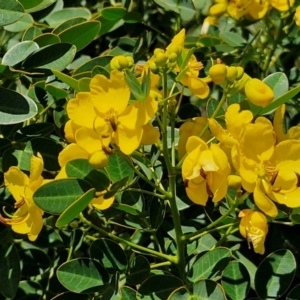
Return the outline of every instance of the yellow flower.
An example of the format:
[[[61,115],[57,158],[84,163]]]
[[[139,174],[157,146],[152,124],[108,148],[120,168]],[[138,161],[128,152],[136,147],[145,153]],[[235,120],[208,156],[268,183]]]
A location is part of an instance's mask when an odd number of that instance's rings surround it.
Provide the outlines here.
[[[286,134],[284,131],[283,125],[284,121],[285,109],[285,104],[284,104],[277,108],[275,112],[273,122],[274,130],[276,134],[276,139],[277,143],[289,139],[295,139],[299,140],[300,138],[300,127],[298,126],[294,126],[289,129]]]
[[[77,159],[83,158],[84,159],[88,159],[89,155],[89,153],[81,148],[76,144],[74,143],[69,145],[59,154],[58,159],[61,169],[59,173],[56,177],[56,179],[67,178],[67,174],[65,170],[66,164],[70,161]],[[111,198],[105,199],[103,198],[104,194],[108,191],[104,190],[106,191],[97,191],[96,193],[96,197],[92,199],[91,203],[90,204],[94,206],[96,208],[100,210],[104,210],[109,208],[113,203],[115,198],[115,196],[109,197]]]
[[[263,107],[271,103],[274,98],[274,93],[270,87],[259,79],[254,78],[249,80],[248,80],[245,85],[245,93],[249,101],[258,106],[262,106]]]
[[[211,66],[209,70],[209,74],[212,80],[215,84],[221,84],[225,81],[227,73],[227,69],[225,65],[223,64],[216,64],[212,66]]]
[[[227,109],[225,114],[226,130],[214,119],[210,118],[209,121],[209,127],[213,135],[223,144],[230,148],[239,141],[239,138],[245,126],[251,122],[253,118],[253,115],[251,111],[247,110],[240,112],[240,104],[231,104]]]
[[[295,22],[298,27],[300,27],[300,7],[299,5],[296,9],[294,17]]]
[[[253,193],[255,203],[259,209],[271,217],[277,217],[278,211],[274,202],[286,205],[287,207],[294,208],[300,206],[300,160],[299,156],[300,150],[300,141],[294,140],[284,140],[275,146],[275,137],[271,122],[265,118],[259,116],[253,124],[248,124],[245,128],[240,138],[240,142],[234,145],[232,149],[232,160],[235,168],[239,173],[242,179],[242,186],[248,192]]]
[[[185,70],[185,74],[180,81],[183,85],[188,87],[192,93],[201,99],[203,99],[207,97],[210,91],[206,81],[198,77],[199,75],[199,71],[203,69],[203,64],[196,59],[195,55],[192,55],[190,58]],[[167,52],[171,49],[176,47],[183,48],[184,44],[185,34],[185,30],[183,29],[172,39],[171,44],[167,48]],[[183,57],[187,53],[187,49],[182,49]],[[176,71],[178,72],[183,71],[178,68]]]
[[[182,174],[186,187],[186,191],[189,198],[195,203],[201,205],[206,205],[208,197],[212,197],[213,202],[217,202],[223,199],[227,192],[227,178],[230,173],[230,166],[226,154],[221,150],[219,146],[215,144],[211,144],[210,149],[204,141],[197,137],[193,136],[187,140],[186,149],[188,154],[183,163],[182,168]]]
[[[286,11],[288,10],[294,5],[295,1],[296,0],[271,0],[271,6],[280,11]]]
[[[113,69],[110,75],[110,80],[103,75],[97,75],[93,77],[90,83],[90,93],[78,93],[76,97],[68,102],[67,109],[69,118],[76,124],[85,128],[94,130],[104,139],[111,139],[112,142],[118,145],[123,153],[129,155],[139,147],[143,133],[143,126],[147,124],[152,118],[157,110],[157,102],[150,96],[144,101],[136,101],[132,104],[129,104],[130,90],[126,83],[123,73]]]
[[[29,177],[18,168],[14,166],[10,167],[8,171],[4,173],[4,179],[5,185],[16,201],[15,206],[18,210],[11,216],[6,214],[12,218],[3,218],[1,215],[1,221],[5,224],[11,225],[13,231],[17,233],[28,235],[29,240],[34,241],[38,237],[43,225],[43,219],[42,217],[44,212],[35,204],[32,197],[34,193],[42,184],[46,182],[41,175],[44,167],[43,160],[39,153],[38,156],[32,156],[30,162],[30,175]]]
[[[264,254],[265,250],[264,245],[265,239],[268,232],[268,228],[267,221],[266,217],[261,213],[257,211],[253,211],[249,209],[245,209],[239,212],[239,216],[241,219],[239,227],[240,232],[243,237],[247,239],[247,241],[252,243],[254,251],[260,254]]]
[[[182,124],[179,129],[179,139],[177,148],[178,152],[178,159],[182,159],[186,153],[186,144],[189,137],[194,136],[199,136],[200,134],[207,124],[207,118],[203,117],[195,117],[193,119]],[[203,141],[208,141],[211,137],[211,135],[208,130],[207,130],[203,136],[202,137]]]

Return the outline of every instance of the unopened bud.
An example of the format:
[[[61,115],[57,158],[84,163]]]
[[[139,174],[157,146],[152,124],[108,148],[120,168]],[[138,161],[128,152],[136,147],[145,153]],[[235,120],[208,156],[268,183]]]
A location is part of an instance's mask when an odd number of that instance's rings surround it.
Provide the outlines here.
[[[236,175],[229,175],[227,178],[227,183],[229,188],[236,190],[240,190],[241,188],[241,177]]]
[[[234,82],[237,76],[238,72],[236,67],[234,66],[229,66],[231,67],[227,67],[227,71],[226,78],[229,82]]]
[[[225,65],[223,64],[214,64],[209,70],[209,74],[212,80],[215,84],[222,84],[226,78],[227,70]]]
[[[98,151],[94,153],[88,158],[89,162],[92,167],[97,168],[97,169],[106,167],[108,163],[108,155],[105,154],[104,151]]]

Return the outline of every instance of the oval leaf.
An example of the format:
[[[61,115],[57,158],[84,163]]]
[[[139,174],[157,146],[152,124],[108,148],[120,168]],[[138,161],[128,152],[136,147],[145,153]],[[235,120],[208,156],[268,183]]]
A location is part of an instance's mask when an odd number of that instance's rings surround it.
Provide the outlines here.
[[[98,262],[94,260],[85,258],[71,260],[61,265],[57,270],[57,275],[59,282],[69,290],[76,293],[91,293],[99,291],[103,286],[107,284],[109,279],[108,274],[103,266]]]
[[[53,214],[60,214],[64,211],[87,191],[91,189],[91,187],[86,181],[79,179],[58,179],[45,184],[35,191],[33,198],[34,202],[42,209],[47,212]]]
[[[85,209],[95,196],[95,189],[91,189],[88,191],[77,200],[69,206],[67,208],[60,216],[56,222],[56,227],[62,227],[68,224],[76,218],[79,214],[81,212]]]
[[[208,279],[218,278],[221,274],[222,270],[227,266],[230,260],[231,253],[229,249],[225,248],[219,247],[205,254],[197,260],[192,266],[188,273],[188,277],[190,281],[195,282],[201,279],[205,279],[210,278]]]
[[[23,15],[24,10],[22,6],[18,1],[14,0],[7,1],[5,0],[1,0],[0,3],[0,26],[4,26],[15,22],[20,19]]]
[[[255,278],[255,289],[258,295],[261,299],[272,298],[277,298],[283,295],[289,287],[293,280],[295,273],[296,269],[296,265],[295,258],[291,251],[285,249],[281,249],[272,253],[263,260],[259,266],[256,273]]]
[[[226,297],[221,285],[211,280],[201,280],[197,282],[196,282],[193,287],[193,295],[196,299],[207,300],[212,300],[210,299],[219,300],[226,300]]]
[[[130,263],[128,274],[126,278],[127,283],[134,285],[138,284],[142,282],[149,276],[150,272],[150,265],[147,259],[143,256],[139,255],[134,258]]]

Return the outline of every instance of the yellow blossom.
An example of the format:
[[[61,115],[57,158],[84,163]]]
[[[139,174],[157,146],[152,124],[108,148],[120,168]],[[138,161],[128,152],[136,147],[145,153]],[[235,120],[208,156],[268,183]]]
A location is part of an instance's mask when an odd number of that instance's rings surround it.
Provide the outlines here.
[[[217,202],[223,199],[227,192],[227,178],[230,173],[230,166],[226,154],[221,150],[219,146],[215,144],[211,144],[210,149],[204,141],[197,137],[193,136],[187,140],[186,150],[188,154],[183,163],[182,168],[182,174],[186,187],[186,191],[189,198],[195,203],[201,205],[206,205],[208,197],[212,197],[213,202]]]
[[[39,153],[38,156],[32,156],[30,162],[30,173],[29,177],[18,168],[14,166],[10,167],[8,171],[4,173],[4,179],[5,185],[16,201],[15,206],[17,210],[14,214],[10,216],[12,218],[4,218],[1,216],[1,221],[5,224],[11,225],[13,231],[17,233],[28,235],[29,240],[34,241],[38,237],[43,225],[43,210],[36,205],[33,200],[33,194],[42,184],[46,182],[41,175],[44,167],[43,160]]]
[[[268,228],[267,221],[266,217],[261,213],[257,211],[253,211],[249,209],[245,209],[239,212],[239,216],[241,219],[239,227],[240,232],[243,237],[247,239],[247,241],[252,243],[254,251],[260,254],[264,254],[265,250],[264,244],[266,236],[268,232]]]
[[[295,1],[296,0],[270,0],[272,7],[273,7],[278,10],[281,11],[286,11],[288,10],[294,5]]]
[[[299,5],[296,9],[294,17],[295,22],[298,27],[300,27],[300,7]]]
[[[69,118],[76,124],[85,128],[94,130],[98,134],[100,139],[111,139],[111,142],[117,144],[122,152],[129,155],[139,147],[143,133],[143,126],[147,124],[152,118],[157,110],[157,102],[150,96],[144,101],[136,101],[132,104],[129,104],[130,91],[125,80],[123,73],[113,69],[110,75],[110,80],[103,75],[97,75],[93,77],[90,83],[90,93],[78,93],[76,97],[68,102],[67,109]]]
[[[273,101],[274,97],[274,93],[270,87],[265,83],[258,79],[254,78],[249,80],[248,80],[245,85],[245,93],[249,101],[258,106],[262,106],[263,107],[267,105]]]
[[[212,66],[211,66],[209,70],[209,74],[212,80],[215,84],[221,84],[225,81],[227,73],[227,69],[225,65],[223,64],[216,64]]]

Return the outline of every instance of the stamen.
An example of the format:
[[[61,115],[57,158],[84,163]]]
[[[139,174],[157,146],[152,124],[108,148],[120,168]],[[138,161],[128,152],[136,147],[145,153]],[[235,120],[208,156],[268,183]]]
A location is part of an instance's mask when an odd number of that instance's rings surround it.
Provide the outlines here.
[[[184,185],[186,189],[188,186],[188,184],[189,180],[185,179],[187,180],[184,180]]]
[[[206,181],[207,176],[204,170],[201,168],[200,170],[200,174]]]
[[[25,204],[25,197],[24,196],[20,196],[22,197],[21,200],[17,201],[14,205],[14,208],[19,208]]]
[[[114,153],[113,149],[109,148],[111,147],[106,146],[102,146],[102,150],[108,155],[112,155]]]
[[[209,197],[213,197],[214,196],[211,190],[210,189],[210,188],[207,182],[206,183],[206,191]]]

